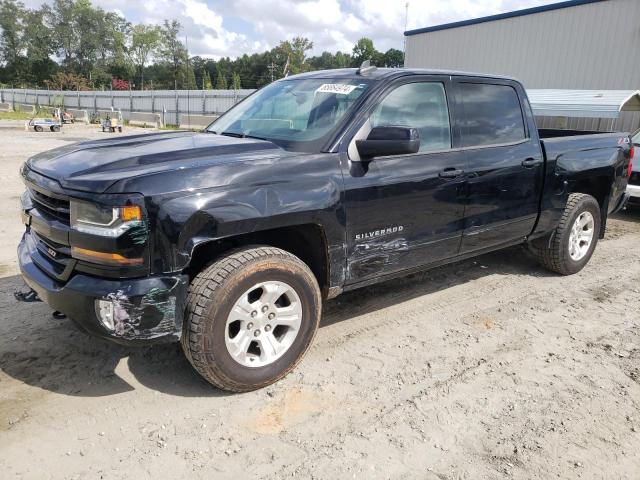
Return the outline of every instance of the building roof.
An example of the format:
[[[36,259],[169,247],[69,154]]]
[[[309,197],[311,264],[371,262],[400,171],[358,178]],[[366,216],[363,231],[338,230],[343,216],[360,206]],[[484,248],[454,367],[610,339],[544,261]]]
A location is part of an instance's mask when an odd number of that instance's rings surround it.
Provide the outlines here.
[[[405,31],[403,35],[409,36],[466,26],[499,20],[523,16],[550,11],[599,2],[607,0],[570,0],[562,2],[509,12],[490,16],[444,24]]]
[[[640,91],[626,90],[568,90],[546,89],[527,89],[527,93],[534,115],[539,116],[547,116],[607,118],[618,118],[620,111],[640,111]]]

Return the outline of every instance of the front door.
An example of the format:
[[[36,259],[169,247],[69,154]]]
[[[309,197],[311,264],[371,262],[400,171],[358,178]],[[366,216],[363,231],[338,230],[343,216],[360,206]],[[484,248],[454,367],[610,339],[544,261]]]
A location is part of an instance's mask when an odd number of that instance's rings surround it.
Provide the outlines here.
[[[379,101],[369,107],[369,112],[360,129],[351,141],[344,174],[347,233],[347,283],[355,283],[398,271],[431,263],[456,255],[459,250],[463,225],[464,204],[462,200],[465,164],[465,152],[452,150],[452,140],[456,134],[451,127],[449,107],[452,102],[448,93],[449,77],[430,77],[393,84]],[[387,125],[416,127],[420,136],[420,151],[415,154],[378,157],[368,162],[359,162],[354,138],[365,138],[372,127]]]

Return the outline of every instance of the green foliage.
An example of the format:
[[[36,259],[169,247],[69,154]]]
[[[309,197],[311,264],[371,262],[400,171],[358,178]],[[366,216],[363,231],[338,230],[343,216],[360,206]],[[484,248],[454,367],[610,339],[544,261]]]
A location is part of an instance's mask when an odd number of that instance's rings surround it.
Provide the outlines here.
[[[77,90],[84,91],[90,89],[86,78],[78,74],[72,73],[59,72],[51,77],[51,79],[46,81],[48,86],[53,90]]]
[[[220,90],[227,89],[228,87],[227,81],[225,76],[224,73],[218,70],[218,74],[216,76],[216,84],[215,88]]]
[[[197,89],[197,85],[196,82],[194,69],[189,65],[185,66],[186,71],[185,76],[186,74],[186,83],[185,88],[188,89],[193,90]]]
[[[142,24],[134,25],[131,31],[131,44],[128,50],[129,57],[137,69],[140,76],[140,88],[144,89],[144,70],[152,54],[159,48],[161,39],[161,32],[160,27]]]
[[[359,67],[363,62],[367,60],[371,60],[375,65],[375,60],[378,52],[374,47],[371,39],[364,37],[359,39],[353,49],[352,54],[353,52],[352,66]]]
[[[113,79],[129,82],[133,88],[180,89],[186,88],[195,89],[259,88],[282,77],[313,70],[357,67],[366,59],[378,66],[397,67],[403,66],[403,53],[395,48],[384,53],[377,51],[371,39],[360,38],[351,52],[323,52],[317,56],[308,57],[314,43],[304,36],[282,41],[272,50],[250,55],[245,54],[234,59],[226,57],[215,60],[196,56],[189,58],[187,49],[181,38],[181,24],[176,20],[166,19],[162,25],[132,24],[117,13],[106,11],[90,0],[53,0],[37,8],[27,8],[18,0],[0,0],[0,82],[15,87],[54,85],[64,89],[110,88]]]
[[[234,72],[232,76],[232,89],[234,90],[238,90],[242,88],[241,83],[241,78],[239,74],[235,72]]]
[[[202,85],[202,89],[209,90],[213,88],[210,76],[208,70],[204,70],[203,73]]]
[[[283,66],[282,75],[284,78],[290,74],[298,74],[309,70],[309,66],[306,62],[306,58],[307,52],[313,48],[313,42],[306,38],[302,37],[296,37],[289,41],[281,41],[274,53]]]
[[[182,25],[176,20],[165,20],[161,30],[161,40],[160,47],[158,51],[158,60],[165,63],[171,73],[172,81],[175,88],[183,88],[187,75],[186,63],[187,61],[187,50],[178,37]]]

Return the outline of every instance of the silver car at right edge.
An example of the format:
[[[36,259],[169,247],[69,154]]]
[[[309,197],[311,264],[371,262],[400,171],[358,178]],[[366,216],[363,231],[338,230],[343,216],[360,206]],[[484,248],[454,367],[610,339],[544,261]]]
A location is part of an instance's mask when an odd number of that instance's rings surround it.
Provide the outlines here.
[[[634,163],[631,176],[630,176],[627,188],[627,191],[630,195],[629,204],[633,205],[640,206],[640,161]],[[640,130],[637,130],[632,137],[633,144],[637,152],[640,147]]]

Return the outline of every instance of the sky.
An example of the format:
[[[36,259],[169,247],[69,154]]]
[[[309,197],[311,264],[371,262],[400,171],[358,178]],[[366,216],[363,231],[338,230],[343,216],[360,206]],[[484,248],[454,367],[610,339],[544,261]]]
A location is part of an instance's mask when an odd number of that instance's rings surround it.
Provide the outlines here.
[[[94,5],[121,13],[128,21],[161,24],[165,18],[177,18],[183,26],[182,34],[188,38],[189,53],[215,59],[226,56],[232,57],[265,51],[277,45],[279,41],[297,36],[305,36],[314,42],[313,54],[318,54],[325,50],[350,52],[355,42],[363,36],[371,38],[377,50],[384,51],[390,48],[403,49],[406,0],[107,0],[92,0]],[[407,29],[419,28],[558,2],[552,0],[409,0]],[[25,5],[33,7],[40,6],[42,0],[26,0]]]

